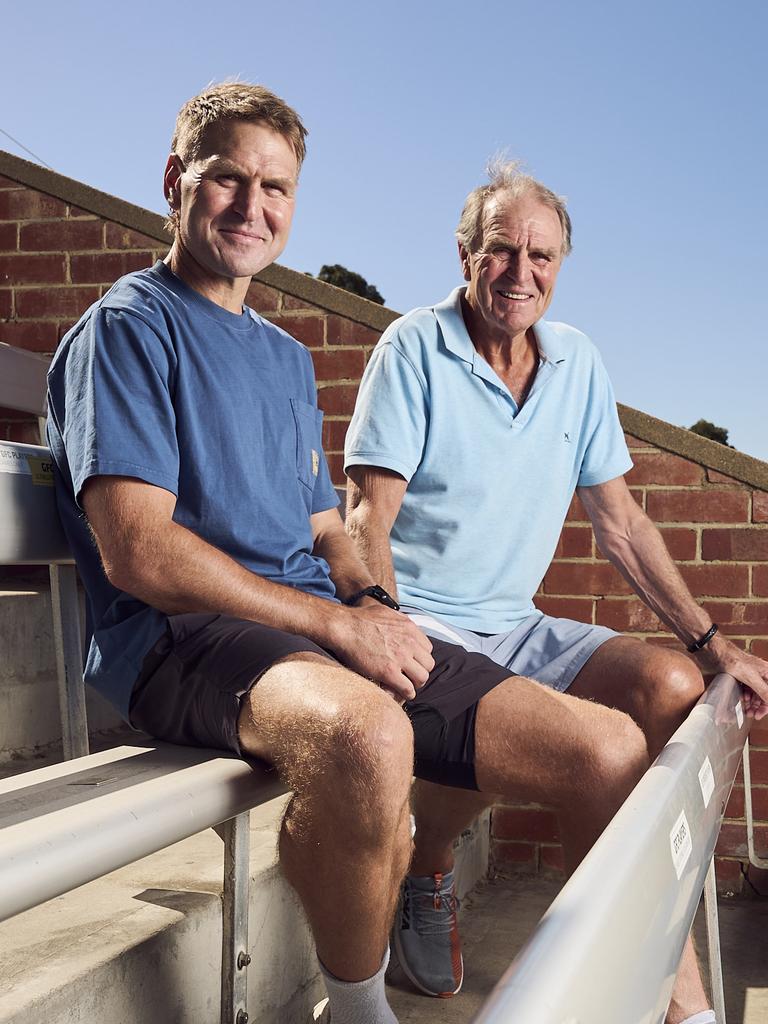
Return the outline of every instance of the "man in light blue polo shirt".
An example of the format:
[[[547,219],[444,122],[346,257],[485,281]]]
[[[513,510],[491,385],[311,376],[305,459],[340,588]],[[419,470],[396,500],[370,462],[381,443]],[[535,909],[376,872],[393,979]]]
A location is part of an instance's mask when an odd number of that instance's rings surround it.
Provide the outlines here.
[[[585,335],[566,325],[540,322],[537,326],[539,364],[525,402],[520,406],[504,380],[474,348],[462,316],[463,288],[456,288],[444,302],[412,312],[388,330],[374,352],[360,389],[357,408],[347,439],[347,467],[366,465],[391,470],[409,482],[389,538],[401,601],[456,627],[496,634],[510,630],[535,612],[532,598],[551,560],[575,486],[589,487],[620,476],[631,467],[610,384],[598,352]]]
[[[633,500],[622,476],[631,466],[609,381],[598,352],[586,336],[565,324],[544,322],[561,264],[570,249],[571,223],[562,199],[510,163],[492,167],[491,182],[468,196],[456,235],[465,285],[437,305],[416,310],[392,324],[383,335],[366,370],[346,444],[346,469],[351,481],[347,523],[374,577],[391,591],[396,584],[403,607],[430,636],[459,644],[552,688],[626,712],[642,727],[653,758],[702,693],[703,678],[695,663],[680,653],[621,636],[604,627],[549,617],[536,610],[532,598],[552,559],[569,505],[576,488],[591,520],[599,548],[706,669],[729,672],[753,689],[747,708],[760,718],[768,709],[768,665],[727,642],[689,593],[656,528]],[[402,894],[393,938],[403,970],[424,993],[444,996],[458,993],[463,977],[452,880],[452,840],[488,802],[485,797],[424,782],[416,784],[416,852]],[[499,694],[493,714],[533,731],[550,755],[531,767],[555,790],[573,768],[549,741],[554,727],[535,690]],[[690,942],[685,952],[668,1013],[668,1024],[713,1023]],[[573,869],[586,851],[583,837],[571,835],[560,819],[567,868]],[[474,730],[487,727],[488,697],[479,701]],[[521,759],[520,747],[510,740],[506,757]],[[478,775],[479,789],[494,788]],[[521,783],[519,798],[530,799]]]

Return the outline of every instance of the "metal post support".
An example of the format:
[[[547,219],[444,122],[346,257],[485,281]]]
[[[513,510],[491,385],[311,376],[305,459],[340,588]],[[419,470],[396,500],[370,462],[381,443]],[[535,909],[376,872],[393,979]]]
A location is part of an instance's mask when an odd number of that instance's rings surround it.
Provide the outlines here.
[[[225,822],[217,830],[224,841],[224,878],[223,901],[222,956],[221,1024],[248,1024],[247,999],[247,968],[251,960],[248,950],[248,925],[250,866],[249,860],[250,846],[250,812],[246,811]]]
[[[768,859],[758,856],[755,851],[754,836],[754,828],[749,747],[749,740],[747,739],[743,751],[744,790],[745,802],[745,814],[747,830],[748,856],[749,863],[757,868],[764,869],[768,868]]]
[[[72,565],[50,565],[50,573],[52,611],[64,756],[66,760],[85,755],[89,752],[84,684],[82,667],[83,663],[79,616],[78,612],[79,604],[76,570]]]
[[[704,883],[704,898],[709,966],[710,982],[713,1004],[718,1024],[726,1024],[723,978],[720,943],[719,924],[715,867],[715,859],[713,855]]]

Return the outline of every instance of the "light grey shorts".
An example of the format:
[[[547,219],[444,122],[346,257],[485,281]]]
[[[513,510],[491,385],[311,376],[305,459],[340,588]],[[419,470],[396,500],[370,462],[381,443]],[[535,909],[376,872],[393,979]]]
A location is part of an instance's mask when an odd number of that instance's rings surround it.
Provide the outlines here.
[[[486,635],[444,623],[433,616],[414,607],[403,605],[402,610],[428,635],[462,646],[469,651],[480,653],[497,663],[509,669],[512,674],[528,677],[561,692],[567,691],[580,670],[599,646],[619,634],[608,628],[550,616],[537,612],[522,621],[511,631],[499,634]]]

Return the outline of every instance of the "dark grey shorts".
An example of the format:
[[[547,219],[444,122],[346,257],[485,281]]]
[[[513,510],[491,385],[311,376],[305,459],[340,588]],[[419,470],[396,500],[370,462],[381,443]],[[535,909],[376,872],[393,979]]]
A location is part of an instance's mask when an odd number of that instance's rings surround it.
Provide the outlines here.
[[[313,652],[335,661],[334,656],[307,638],[224,615],[198,613],[170,616],[166,632],[147,655],[131,695],[130,724],[159,739],[181,744],[226,749],[240,754],[237,731],[241,700],[269,667],[292,653]],[[512,673],[483,655],[432,637],[435,666],[428,681],[404,707],[414,728],[416,774],[433,782],[475,790],[474,753],[474,728],[479,699]]]

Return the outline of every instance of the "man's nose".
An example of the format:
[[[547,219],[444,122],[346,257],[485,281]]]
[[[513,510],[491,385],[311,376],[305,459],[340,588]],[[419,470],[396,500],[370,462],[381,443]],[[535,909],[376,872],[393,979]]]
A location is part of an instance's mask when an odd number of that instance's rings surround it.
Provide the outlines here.
[[[249,182],[242,184],[238,191],[236,199],[236,210],[247,223],[258,221],[261,217],[262,211],[262,201],[263,197],[261,188],[259,182]]]
[[[511,252],[508,257],[505,273],[512,281],[521,282],[526,279],[528,271],[528,262],[524,253],[516,252]]]

